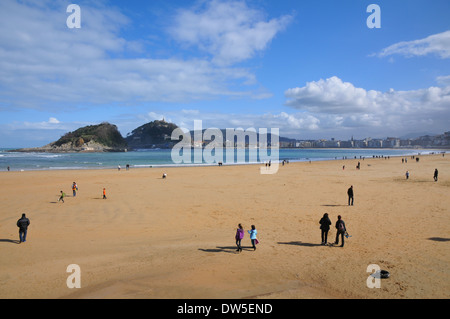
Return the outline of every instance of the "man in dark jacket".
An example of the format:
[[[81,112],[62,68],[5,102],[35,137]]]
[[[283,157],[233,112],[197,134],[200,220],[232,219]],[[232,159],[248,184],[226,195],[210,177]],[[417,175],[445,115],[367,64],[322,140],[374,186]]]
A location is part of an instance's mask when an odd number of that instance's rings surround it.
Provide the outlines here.
[[[348,205],[353,205],[354,194],[353,193],[353,186],[351,186],[348,190],[347,192],[348,196]]]
[[[346,232],[346,228],[345,223],[341,218],[340,214],[338,217],[337,223],[336,221],[335,228],[337,229],[336,238],[335,244],[338,245],[339,243],[339,235],[341,236],[341,240],[342,242],[340,247],[343,247],[344,245],[344,236]]]
[[[17,226],[19,227],[19,232],[20,242],[25,242],[26,240],[28,226],[30,225],[30,221],[29,220],[24,213],[22,216],[17,222]]]
[[[328,232],[330,228],[331,222],[328,216],[328,213],[325,213],[319,222],[321,231],[322,245],[326,245],[327,243],[327,238]]]

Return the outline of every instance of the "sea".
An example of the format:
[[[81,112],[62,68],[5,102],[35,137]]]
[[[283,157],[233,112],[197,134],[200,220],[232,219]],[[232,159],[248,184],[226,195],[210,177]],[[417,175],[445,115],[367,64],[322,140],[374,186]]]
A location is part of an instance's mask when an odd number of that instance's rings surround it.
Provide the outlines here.
[[[149,168],[217,165],[218,161],[214,162],[205,156],[201,149],[191,149],[190,156],[184,156],[185,160],[179,161],[182,153],[174,154],[171,149],[146,149],[123,152],[83,153],[34,153],[10,152],[11,149],[0,148],[0,171],[9,169],[13,171],[57,170],[80,169],[118,169],[119,165],[123,170],[128,164],[130,168]],[[450,151],[434,149],[331,149],[279,149],[277,156],[270,159],[271,162],[281,161],[296,162],[352,159],[379,158],[395,156],[407,156],[443,153]],[[247,149],[239,151],[235,150],[234,157],[228,155],[223,150],[223,165],[239,165],[263,163],[267,163],[267,156],[262,160],[257,150]],[[215,156],[214,152],[209,154]],[[266,155],[271,155],[269,151]]]

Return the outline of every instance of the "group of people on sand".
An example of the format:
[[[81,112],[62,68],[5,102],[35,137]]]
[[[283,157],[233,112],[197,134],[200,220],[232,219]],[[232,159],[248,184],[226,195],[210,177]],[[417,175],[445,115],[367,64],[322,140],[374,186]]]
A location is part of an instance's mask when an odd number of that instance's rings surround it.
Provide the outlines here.
[[[438,169],[436,168],[434,172],[433,177],[434,181],[437,182],[438,180]],[[410,172],[407,170],[405,174],[406,179],[408,180],[410,176]]]
[[[339,237],[341,237],[341,243],[340,247],[344,247],[344,237],[348,237],[347,229],[346,228],[345,223],[342,219],[340,215],[338,215],[338,218],[335,224],[335,227],[337,231],[336,234],[336,238],[334,244],[337,245],[339,244]],[[328,213],[325,213],[319,222],[321,231],[321,237],[322,241],[321,244],[325,246],[328,242],[328,233],[330,229],[330,226],[332,223],[328,215]]]
[[[76,197],[78,189],[78,186],[76,182],[73,182],[72,186],[73,196],[74,197]],[[58,202],[60,202],[64,203],[64,199],[66,196],[65,191],[64,193],[61,189],[60,194],[60,196],[58,200]],[[107,189],[103,188],[103,199],[107,199],[106,194],[106,190]]]
[[[336,231],[336,238],[334,244],[339,246],[339,237],[341,237],[341,243],[340,247],[344,247],[344,237],[349,237],[346,227],[345,223],[342,219],[341,215],[338,215],[338,218],[335,224]],[[322,240],[321,245],[327,245],[328,241],[328,233],[330,229],[330,226],[332,223],[327,213],[325,213],[319,222],[321,231],[321,236]],[[237,247],[236,252],[242,252],[242,241],[245,236],[245,231],[242,224],[238,224],[238,228],[236,230],[235,238]],[[251,230],[248,230],[253,250],[256,250],[256,245],[260,242],[257,238],[257,231],[255,225],[251,225]]]
[[[236,232],[235,237],[237,249],[236,250],[237,252],[241,252],[242,250],[241,242],[244,237],[245,233],[242,224],[239,224],[237,229]],[[248,231],[253,249],[256,250],[256,246],[259,242],[256,236],[257,235],[257,231],[255,225],[251,225],[251,230]]]
[[[73,196],[73,197],[77,197],[76,196],[78,190],[78,187],[76,182],[73,182],[72,186]],[[62,201],[64,204],[64,199],[66,196],[66,195],[61,189],[60,194],[60,196],[58,200],[58,202]]]

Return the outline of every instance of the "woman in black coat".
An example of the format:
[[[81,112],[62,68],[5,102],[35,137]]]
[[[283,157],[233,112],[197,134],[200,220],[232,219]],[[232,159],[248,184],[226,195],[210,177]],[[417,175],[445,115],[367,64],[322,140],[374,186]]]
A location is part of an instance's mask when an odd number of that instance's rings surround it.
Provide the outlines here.
[[[331,221],[328,216],[328,213],[325,213],[319,222],[321,231],[322,245],[325,245],[327,242],[327,237],[329,229],[330,229]]]

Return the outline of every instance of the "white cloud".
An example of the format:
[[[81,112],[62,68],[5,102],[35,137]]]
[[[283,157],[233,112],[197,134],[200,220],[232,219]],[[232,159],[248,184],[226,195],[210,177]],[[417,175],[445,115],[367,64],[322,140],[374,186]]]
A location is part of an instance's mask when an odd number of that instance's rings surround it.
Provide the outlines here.
[[[179,41],[186,44],[197,46],[202,50],[212,55],[214,62],[223,65],[228,65],[248,59],[252,57],[258,52],[265,50],[276,34],[285,29],[292,19],[292,16],[288,15],[268,20],[261,11],[255,9],[249,8],[244,1],[220,1],[214,0],[207,3],[199,9],[180,10],[175,20],[175,24],[171,27],[169,31],[172,36]]]
[[[450,75],[446,75],[448,76],[439,76],[436,78],[436,82],[441,85],[450,85]]]
[[[450,30],[437,34],[431,35],[425,38],[417,40],[409,41],[405,41],[394,44],[384,49],[380,53],[376,54],[380,57],[384,57],[396,54],[402,55],[407,57],[418,56],[424,56],[434,54],[438,56],[443,59],[450,58]]]
[[[60,122],[59,120],[53,117],[50,117],[48,121],[49,124],[59,124]]]
[[[336,76],[323,80],[309,82],[303,87],[299,87],[286,90],[285,95],[287,99],[286,105],[303,112],[305,116],[309,114],[318,120],[317,126],[321,129],[338,131],[341,129],[360,128],[375,135],[378,131],[378,136],[416,130],[447,131],[450,120],[450,85],[439,87],[431,87],[422,89],[406,91],[396,91],[392,89],[386,92],[357,88],[352,83],[344,82]]]
[[[74,130],[82,126],[90,125],[99,123],[77,122],[62,122],[57,119],[51,116],[47,121],[35,121],[37,122],[29,121],[15,121],[7,124],[3,124],[2,127],[9,130],[14,131],[32,131],[30,130],[39,131],[50,131],[54,130],[57,131],[69,131]]]
[[[130,23],[129,19],[115,8],[92,2],[82,5],[82,21],[80,29],[68,29],[65,22],[67,15],[65,10],[68,3],[65,1],[38,3],[1,0],[0,5],[0,107],[45,109],[51,111],[65,107],[105,105],[112,103],[123,104],[146,102],[183,102],[227,96],[246,96],[250,98],[254,96],[253,90],[258,86],[253,73],[246,69],[234,67],[220,67],[206,60],[175,58],[155,59],[146,57],[136,58],[136,52],[143,52],[143,44],[136,41],[128,41],[120,36],[120,31]],[[129,52],[133,58],[127,58]]]
[[[302,109],[316,113],[338,113],[356,112],[358,113],[367,111],[377,106],[372,102],[377,96],[377,92],[373,91],[367,91],[363,89],[354,87],[351,83],[342,81],[339,77],[334,76],[325,80],[321,79],[318,81],[308,82],[306,86],[288,89],[284,94],[288,99],[286,103],[287,105],[297,109]]]

